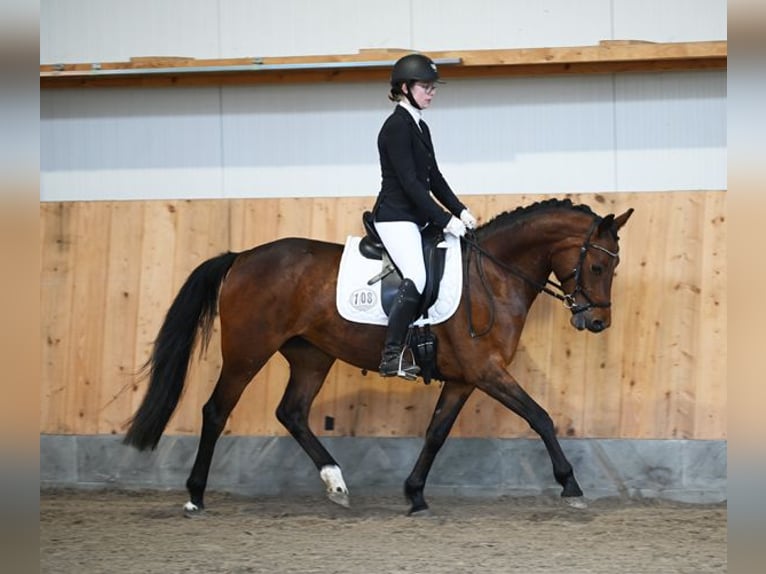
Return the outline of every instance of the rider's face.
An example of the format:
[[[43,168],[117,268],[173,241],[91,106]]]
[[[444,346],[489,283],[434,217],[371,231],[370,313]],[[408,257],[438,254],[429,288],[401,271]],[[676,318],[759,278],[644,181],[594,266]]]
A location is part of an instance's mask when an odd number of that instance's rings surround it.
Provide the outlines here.
[[[423,109],[428,108],[435,94],[436,86],[433,82],[415,82],[412,86],[411,94],[416,103]],[[403,85],[403,90],[408,90],[407,85]]]

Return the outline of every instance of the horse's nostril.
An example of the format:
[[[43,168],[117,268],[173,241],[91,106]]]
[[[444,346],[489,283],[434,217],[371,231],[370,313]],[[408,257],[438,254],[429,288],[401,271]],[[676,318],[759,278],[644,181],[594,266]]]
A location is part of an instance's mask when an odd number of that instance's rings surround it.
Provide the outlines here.
[[[601,320],[594,320],[591,324],[591,328],[594,332],[598,332],[602,331],[605,327],[604,322]]]

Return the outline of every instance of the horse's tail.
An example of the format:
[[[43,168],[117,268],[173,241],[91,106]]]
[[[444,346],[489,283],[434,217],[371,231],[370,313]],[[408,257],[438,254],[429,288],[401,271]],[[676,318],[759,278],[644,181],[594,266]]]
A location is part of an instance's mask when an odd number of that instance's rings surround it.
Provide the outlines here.
[[[150,358],[141,370],[149,373],[149,386],[141,404],[133,417],[123,442],[140,450],[156,447],[164,430],[180,399],[198,332],[202,331],[204,348],[208,343],[216,313],[219,290],[223,279],[237,257],[237,253],[227,252],[203,262],[190,275],[178,293],[167,313],[154,344]]]

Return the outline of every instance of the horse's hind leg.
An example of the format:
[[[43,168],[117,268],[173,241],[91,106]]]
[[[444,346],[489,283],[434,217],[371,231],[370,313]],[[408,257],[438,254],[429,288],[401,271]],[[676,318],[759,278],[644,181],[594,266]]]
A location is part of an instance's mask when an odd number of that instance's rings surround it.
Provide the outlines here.
[[[459,413],[474,389],[473,385],[451,382],[444,385],[438,400],[430,423],[426,433],[425,444],[412,471],[405,482],[405,495],[411,503],[410,514],[426,511],[428,507],[423,495],[426,478],[437,454],[444,443]]]
[[[309,414],[312,403],[320,390],[335,359],[303,339],[295,338],[287,342],[280,350],[290,364],[290,379],[276,412],[277,417],[312,460],[320,472],[320,476],[326,486],[328,497],[334,502],[348,507],[348,491],[338,464],[320,442],[309,426]]]
[[[221,373],[211,396],[202,409],[203,418],[202,431],[195,461],[186,483],[190,498],[184,508],[187,513],[194,513],[204,508],[204,495],[215,446],[228,418],[254,374],[265,364],[265,360],[244,367],[232,367],[232,363],[224,361]]]

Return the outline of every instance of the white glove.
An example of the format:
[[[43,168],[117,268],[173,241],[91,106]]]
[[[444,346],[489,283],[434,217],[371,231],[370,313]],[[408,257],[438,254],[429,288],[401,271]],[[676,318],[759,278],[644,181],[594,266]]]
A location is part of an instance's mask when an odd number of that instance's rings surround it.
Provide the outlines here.
[[[460,219],[467,229],[472,230],[476,228],[477,224],[477,219],[470,212],[467,208],[462,211],[460,215]]]
[[[445,227],[444,231],[458,238],[463,237],[466,232],[466,227],[464,223],[459,219],[453,216]]]

